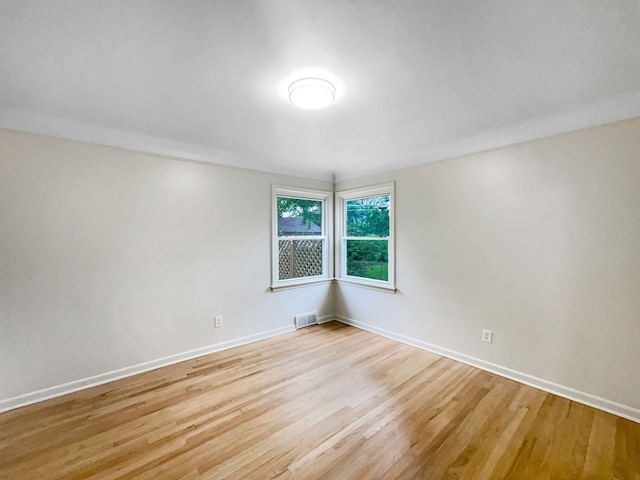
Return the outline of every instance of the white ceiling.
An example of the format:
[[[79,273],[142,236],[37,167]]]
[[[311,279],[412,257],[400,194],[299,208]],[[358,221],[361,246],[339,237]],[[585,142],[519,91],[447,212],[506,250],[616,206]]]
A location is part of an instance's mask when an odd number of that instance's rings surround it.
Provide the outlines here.
[[[29,131],[193,159],[321,179],[340,179],[431,161],[640,115],[640,2],[636,0],[295,0],[103,0],[0,0],[0,127]],[[282,90],[295,76],[320,73],[336,83],[339,100],[326,111],[303,111],[290,104]]]

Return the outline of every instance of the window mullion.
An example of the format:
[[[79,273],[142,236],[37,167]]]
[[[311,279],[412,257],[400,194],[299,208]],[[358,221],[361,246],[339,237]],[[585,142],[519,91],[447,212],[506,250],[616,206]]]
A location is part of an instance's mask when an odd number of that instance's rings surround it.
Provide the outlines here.
[[[388,241],[390,237],[356,237],[344,236],[343,238],[346,240],[352,240],[371,241]]]
[[[278,240],[326,240],[327,236],[277,236]]]

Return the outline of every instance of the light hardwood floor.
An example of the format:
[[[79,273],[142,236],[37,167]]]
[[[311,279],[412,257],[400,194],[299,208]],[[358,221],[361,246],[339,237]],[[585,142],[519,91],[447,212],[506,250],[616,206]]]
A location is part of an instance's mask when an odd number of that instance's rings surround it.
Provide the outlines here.
[[[329,323],[199,358],[26,407],[0,414],[0,479],[247,479],[565,479],[640,479],[640,425],[430,353],[338,323]]]

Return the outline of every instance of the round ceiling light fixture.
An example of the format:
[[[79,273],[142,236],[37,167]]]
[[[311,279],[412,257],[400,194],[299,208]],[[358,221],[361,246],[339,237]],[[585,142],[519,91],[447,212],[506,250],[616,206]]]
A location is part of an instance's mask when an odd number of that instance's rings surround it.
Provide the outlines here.
[[[320,78],[309,77],[297,80],[290,84],[288,91],[290,101],[295,105],[301,108],[313,110],[325,108],[331,105],[335,100],[335,95],[336,91],[334,85],[330,82]]]

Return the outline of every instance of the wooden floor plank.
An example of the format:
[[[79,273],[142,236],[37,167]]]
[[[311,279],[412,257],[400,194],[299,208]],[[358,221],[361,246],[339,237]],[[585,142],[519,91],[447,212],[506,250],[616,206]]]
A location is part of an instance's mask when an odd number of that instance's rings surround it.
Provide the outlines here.
[[[194,359],[0,414],[0,479],[187,479],[474,479],[640,479],[640,425],[439,356],[354,328],[333,322]]]

